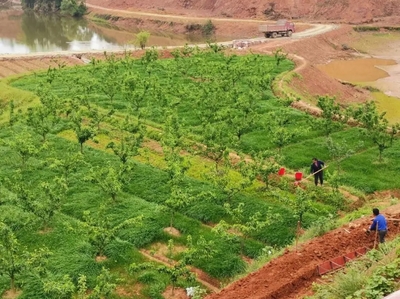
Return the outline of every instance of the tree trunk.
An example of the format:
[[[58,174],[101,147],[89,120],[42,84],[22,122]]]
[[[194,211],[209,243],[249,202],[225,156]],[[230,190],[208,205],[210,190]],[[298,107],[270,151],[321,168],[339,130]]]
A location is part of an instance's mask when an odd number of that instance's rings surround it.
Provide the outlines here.
[[[170,226],[172,229],[173,225],[174,211],[172,209],[171,215],[170,222]]]
[[[13,272],[10,276],[11,283],[10,286],[12,291],[14,292],[16,291],[15,284],[15,276]]]

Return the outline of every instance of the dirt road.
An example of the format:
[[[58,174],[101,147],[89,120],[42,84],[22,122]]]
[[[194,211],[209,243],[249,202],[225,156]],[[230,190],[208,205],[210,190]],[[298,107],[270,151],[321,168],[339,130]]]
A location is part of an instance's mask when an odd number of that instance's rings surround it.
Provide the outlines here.
[[[253,23],[256,25],[260,23],[266,23],[266,20],[250,19],[224,18],[199,17],[163,14],[149,13],[140,11],[124,10],[112,9],[99,6],[88,3],[85,4],[90,8],[108,12],[115,13],[126,15],[141,17],[150,17],[160,19],[172,19],[180,21],[184,20],[193,22],[194,21],[204,22],[205,21],[210,20],[218,22]],[[339,27],[338,25],[328,24],[314,24],[298,22],[297,21],[296,25],[302,25],[311,26],[311,28],[301,32],[295,33],[292,36],[292,38],[279,38],[287,42],[296,39],[304,38],[314,36],[328,32],[335,29]],[[250,40],[257,41],[266,41],[267,39],[263,37]],[[227,42],[222,44],[230,45],[233,42]]]
[[[249,19],[224,18],[197,17],[176,15],[162,14],[151,13],[139,11],[125,10],[112,9],[99,6],[91,4],[86,1],[86,6],[93,9],[110,12],[114,14],[119,14],[140,17],[150,17],[158,19],[167,19],[176,20],[183,21],[181,20],[194,21],[198,21],[203,22],[211,19],[212,21],[233,22],[244,22],[265,23],[265,20]]]

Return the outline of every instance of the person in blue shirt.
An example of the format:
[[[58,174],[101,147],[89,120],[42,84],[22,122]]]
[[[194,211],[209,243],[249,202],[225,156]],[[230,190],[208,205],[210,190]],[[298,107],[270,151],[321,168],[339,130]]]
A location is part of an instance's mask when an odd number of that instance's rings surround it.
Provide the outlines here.
[[[324,162],[317,159],[318,158],[314,158],[313,157],[311,166],[310,171],[311,174],[314,174],[314,182],[317,187],[318,183],[318,179],[319,180],[321,185],[323,184],[323,174]]]
[[[385,241],[385,237],[387,233],[387,222],[385,217],[381,214],[380,215],[379,209],[375,208],[371,211],[373,211],[373,214],[375,217],[369,229],[369,231],[375,231],[377,230],[378,232],[380,243],[384,243]]]

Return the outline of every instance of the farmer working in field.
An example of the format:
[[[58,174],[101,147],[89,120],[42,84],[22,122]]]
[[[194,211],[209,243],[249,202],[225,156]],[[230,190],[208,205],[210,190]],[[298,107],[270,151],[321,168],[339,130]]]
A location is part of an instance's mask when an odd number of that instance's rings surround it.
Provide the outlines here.
[[[385,217],[381,214],[380,215],[379,209],[375,208],[371,211],[373,211],[373,214],[375,217],[370,227],[367,231],[368,233],[372,231],[376,231],[377,230],[379,237],[380,244],[385,242],[385,237],[387,233],[387,222]]]
[[[318,158],[313,158],[312,161],[310,172],[312,174],[314,174],[314,181],[316,186],[318,185],[318,181],[319,179],[321,186],[323,183],[323,174],[324,162],[317,159]]]

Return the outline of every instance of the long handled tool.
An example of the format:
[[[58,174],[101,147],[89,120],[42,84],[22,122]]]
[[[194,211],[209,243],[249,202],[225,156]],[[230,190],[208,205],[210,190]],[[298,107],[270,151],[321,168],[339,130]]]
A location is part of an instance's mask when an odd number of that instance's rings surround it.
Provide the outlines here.
[[[328,165],[326,166],[325,166],[322,168],[311,174],[304,178],[305,180],[318,173],[327,168],[329,165]]]
[[[300,221],[297,222],[296,237],[296,252],[298,252],[298,242],[300,231],[301,225]]]
[[[376,225],[375,233],[374,242],[373,249],[375,249],[377,240],[378,232],[378,222],[377,220]]]

